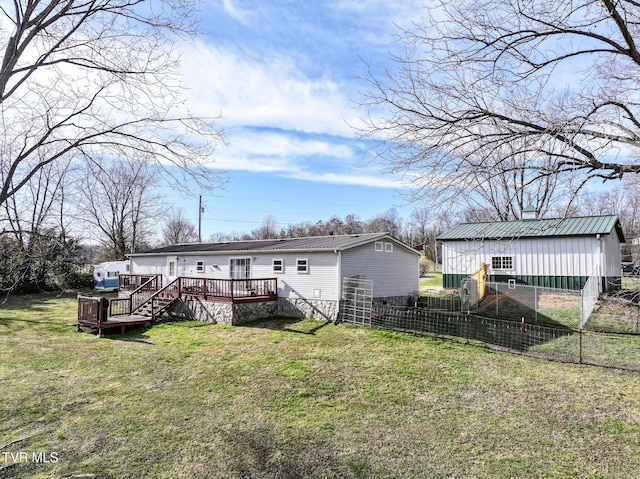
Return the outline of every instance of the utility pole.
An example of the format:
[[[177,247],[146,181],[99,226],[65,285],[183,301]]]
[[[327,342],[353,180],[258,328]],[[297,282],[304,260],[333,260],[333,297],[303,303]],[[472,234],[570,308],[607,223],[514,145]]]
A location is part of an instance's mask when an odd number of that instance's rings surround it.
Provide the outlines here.
[[[200,195],[199,198],[199,207],[198,226],[198,242],[200,243],[202,242],[201,235],[201,225],[203,208],[202,205],[202,195]]]

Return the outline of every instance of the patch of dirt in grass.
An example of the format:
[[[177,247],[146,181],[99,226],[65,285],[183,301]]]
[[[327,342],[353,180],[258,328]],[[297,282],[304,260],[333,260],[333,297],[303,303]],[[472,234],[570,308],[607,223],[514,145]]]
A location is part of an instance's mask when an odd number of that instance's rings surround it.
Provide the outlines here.
[[[542,293],[538,300],[538,307],[541,309],[561,309],[580,308],[580,296],[578,295],[559,294],[549,293]]]

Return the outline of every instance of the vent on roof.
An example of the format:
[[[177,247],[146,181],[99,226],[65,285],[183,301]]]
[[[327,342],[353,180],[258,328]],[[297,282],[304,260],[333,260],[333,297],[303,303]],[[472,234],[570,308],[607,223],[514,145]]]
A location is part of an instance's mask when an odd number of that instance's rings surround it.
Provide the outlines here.
[[[522,220],[537,220],[537,210],[530,204],[522,210]]]

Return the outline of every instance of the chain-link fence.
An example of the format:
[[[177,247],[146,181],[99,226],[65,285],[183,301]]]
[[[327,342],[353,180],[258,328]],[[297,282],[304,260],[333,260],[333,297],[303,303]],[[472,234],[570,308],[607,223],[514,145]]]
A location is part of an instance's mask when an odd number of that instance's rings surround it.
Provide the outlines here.
[[[520,320],[524,317],[526,322],[531,323],[574,328],[578,328],[581,322],[582,302],[581,291],[558,289],[544,287],[524,285],[515,283],[503,283],[487,282],[487,294],[477,307],[477,315],[503,319]]]
[[[527,323],[556,325],[577,328],[586,321],[581,321],[582,317],[588,319],[594,304],[584,300],[582,291],[549,288],[512,283],[505,283],[487,282],[483,285],[485,289],[484,297],[478,301],[479,296],[467,290],[476,283],[472,281],[462,293],[456,290],[431,290],[422,292],[417,305],[430,310],[438,310],[455,312],[460,311],[499,319],[520,320],[524,317]],[[593,295],[588,295],[589,301],[593,300]],[[597,300],[597,288],[594,299]],[[474,301],[468,299],[475,296]],[[585,305],[591,309],[586,310]],[[472,308],[467,307],[472,304]]]
[[[581,293],[581,311],[579,328],[584,329],[588,322],[598,300],[599,294],[599,288],[600,278],[592,275],[588,279]]]
[[[417,306],[411,307],[397,307],[385,305],[373,310],[371,327],[388,330],[439,337],[467,343],[486,346],[494,349],[505,350],[531,356],[555,360],[615,367],[640,371],[640,336],[628,335],[605,334],[557,324],[537,324],[522,320],[518,322],[458,312],[432,311]]]
[[[430,289],[425,291],[422,291],[418,300],[418,306],[424,308],[434,311],[461,311],[461,300],[457,290]]]

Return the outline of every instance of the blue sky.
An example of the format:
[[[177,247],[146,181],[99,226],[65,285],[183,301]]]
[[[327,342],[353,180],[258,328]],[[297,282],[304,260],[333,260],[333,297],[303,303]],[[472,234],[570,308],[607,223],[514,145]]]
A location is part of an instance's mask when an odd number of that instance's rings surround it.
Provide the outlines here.
[[[376,68],[387,60],[389,50],[393,49],[397,25],[408,25],[424,14],[422,1],[393,2],[373,0],[325,0],[303,1],[267,0],[204,0],[201,13],[203,35],[183,46],[182,67],[187,105],[191,112],[203,116],[223,116],[217,124],[225,130],[228,145],[219,147],[212,166],[227,170],[233,179],[216,195],[204,194],[203,240],[215,233],[244,232],[257,228],[270,213],[283,226],[304,221],[315,222],[354,213],[364,221],[394,206],[406,219],[415,205],[408,205],[398,193],[405,190],[399,180],[380,174],[377,165],[368,163],[364,144],[357,141],[352,126],[361,123],[354,102],[367,87],[363,79],[369,62]],[[190,220],[197,220],[197,200],[176,198]]]

